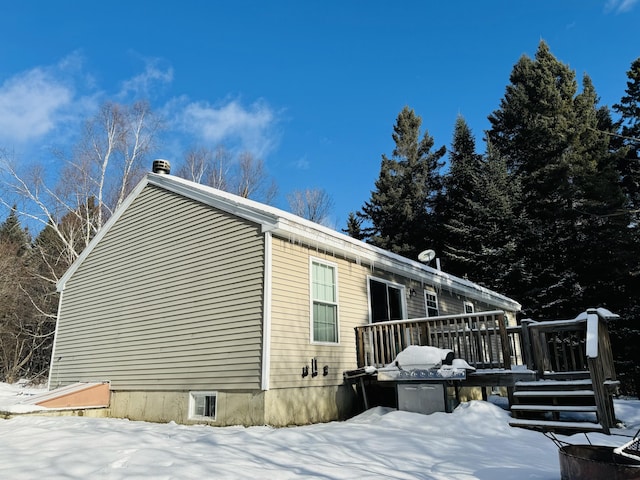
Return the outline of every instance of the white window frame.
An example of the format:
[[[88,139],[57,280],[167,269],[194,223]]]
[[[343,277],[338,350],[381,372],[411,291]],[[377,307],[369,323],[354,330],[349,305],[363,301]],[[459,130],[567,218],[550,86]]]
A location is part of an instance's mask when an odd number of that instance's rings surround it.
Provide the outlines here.
[[[373,323],[373,307],[371,301],[371,291],[370,284],[371,280],[381,283],[383,283],[394,288],[400,290],[401,316],[402,320],[407,318],[406,288],[405,285],[396,283],[385,279],[373,276],[367,275],[367,290],[369,313],[369,324]],[[387,308],[389,307],[387,304]]]
[[[194,420],[212,421],[216,421],[218,410],[218,391],[189,391],[189,419]],[[196,401],[196,397],[214,397],[214,417],[198,414],[196,411],[197,405]]]
[[[428,290],[424,290],[425,312],[427,317],[432,317],[440,315],[438,296],[435,291]],[[434,303],[435,300],[435,310],[438,311],[436,315],[429,315],[430,302]],[[430,300],[429,297],[433,297],[434,300]]]
[[[339,323],[340,314],[339,301],[338,268],[337,264],[320,258],[310,257],[309,264],[309,289],[310,311],[310,343],[313,344],[335,346],[340,344],[340,332]],[[325,341],[315,340],[314,335],[314,304],[316,301],[313,294],[313,272],[314,264],[323,265],[333,269],[334,276],[335,302],[328,302],[324,300],[317,300],[317,301],[327,305],[331,305],[335,307],[336,315],[336,323],[335,327],[336,331],[336,338],[335,342],[331,341]]]
[[[474,314],[475,312],[475,307],[473,303],[469,301],[464,301],[463,304],[463,313],[468,314]],[[468,313],[467,308],[468,306],[470,309],[470,311]]]

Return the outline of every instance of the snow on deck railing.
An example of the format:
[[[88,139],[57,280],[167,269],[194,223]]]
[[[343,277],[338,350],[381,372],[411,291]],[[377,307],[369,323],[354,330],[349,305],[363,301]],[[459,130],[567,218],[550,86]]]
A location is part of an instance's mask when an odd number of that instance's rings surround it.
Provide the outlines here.
[[[598,357],[598,347],[599,337],[598,332],[599,322],[599,318],[598,314],[590,310],[587,314],[587,321],[586,344],[586,357],[594,359]]]

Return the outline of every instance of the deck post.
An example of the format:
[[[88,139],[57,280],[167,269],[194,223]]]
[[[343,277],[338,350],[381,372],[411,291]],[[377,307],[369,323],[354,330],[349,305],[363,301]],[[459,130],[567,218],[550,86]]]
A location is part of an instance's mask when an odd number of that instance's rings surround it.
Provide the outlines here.
[[[511,351],[508,333],[507,332],[505,319],[506,315],[503,313],[497,316],[499,329],[499,335],[500,335],[503,360],[503,367],[506,369],[511,369]]]
[[[521,345],[524,363],[528,369],[532,370],[536,369],[534,358],[532,345],[529,327],[532,324],[536,322],[528,318],[521,321],[521,332],[522,338]]]

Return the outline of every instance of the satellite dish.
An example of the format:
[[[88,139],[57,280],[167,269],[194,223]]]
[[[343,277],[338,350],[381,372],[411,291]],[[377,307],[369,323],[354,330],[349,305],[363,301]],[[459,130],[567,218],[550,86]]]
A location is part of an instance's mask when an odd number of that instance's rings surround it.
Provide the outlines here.
[[[436,254],[434,250],[429,249],[424,251],[423,251],[418,255],[418,259],[419,261],[424,263],[428,263],[435,258]]]

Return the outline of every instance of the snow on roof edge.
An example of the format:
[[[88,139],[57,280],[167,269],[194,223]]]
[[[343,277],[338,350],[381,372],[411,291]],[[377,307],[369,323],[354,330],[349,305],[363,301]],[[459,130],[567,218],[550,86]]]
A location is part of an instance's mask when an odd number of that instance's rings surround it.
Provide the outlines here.
[[[444,272],[429,266],[356,239],[330,228],[269,205],[265,204],[172,175],[147,173],[148,183],[185,195],[193,194],[206,197],[198,199],[240,216],[261,223],[264,229],[278,232],[284,235],[297,235],[311,241],[339,249],[344,253],[356,257],[364,257],[375,263],[384,264],[383,259],[389,259],[391,268],[396,264],[405,266],[404,272],[419,277],[426,274],[442,287],[465,291],[471,290],[481,297],[501,304],[506,307],[518,311],[522,308],[518,302],[506,296],[470,281]]]
[[[262,225],[264,231],[274,231],[284,236],[291,235],[298,236],[318,245],[324,245],[330,250],[338,250],[352,258],[368,260],[373,265],[379,264],[419,280],[423,279],[425,275],[440,287],[467,293],[498,305],[506,309],[521,311],[521,304],[506,296],[470,281],[463,279],[394,253],[369,244],[327,227],[274,207],[227,192],[171,175],[148,172],[142,180],[59,280],[56,287],[59,292],[63,291],[69,279],[121,215],[146,186],[150,184],[202,202]]]

